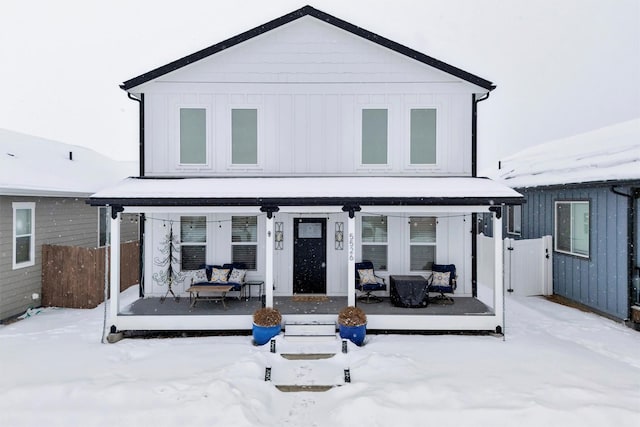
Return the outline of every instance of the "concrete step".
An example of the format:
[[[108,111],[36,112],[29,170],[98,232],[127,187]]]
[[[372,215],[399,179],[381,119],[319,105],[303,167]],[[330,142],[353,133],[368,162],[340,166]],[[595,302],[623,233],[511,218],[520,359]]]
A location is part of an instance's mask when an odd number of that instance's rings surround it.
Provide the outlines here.
[[[317,360],[328,359],[334,357],[336,353],[284,353],[280,355],[287,360]]]
[[[285,336],[335,336],[336,330],[336,326],[334,322],[328,322],[313,321],[309,322],[285,322]]]
[[[336,386],[330,385],[276,385],[275,387],[279,390],[283,392],[323,392],[327,391],[331,389]]]
[[[308,359],[286,360],[282,359],[272,365],[270,373],[270,381],[276,386],[281,386],[287,389],[287,391],[325,391],[334,386],[340,386],[345,384],[345,377],[343,363],[339,358],[331,358],[326,360],[312,360]],[[311,390],[314,388],[322,389],[324,390]]]

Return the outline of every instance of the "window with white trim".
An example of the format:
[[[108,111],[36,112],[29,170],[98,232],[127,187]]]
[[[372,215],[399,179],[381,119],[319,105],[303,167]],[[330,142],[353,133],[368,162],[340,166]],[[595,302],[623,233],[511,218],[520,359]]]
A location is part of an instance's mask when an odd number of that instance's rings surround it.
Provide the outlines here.
[[[200,269],[206,262],[207,230],[207,225],[206,216],[180,216],[180,230],[181,270],[184,271]]]
[[[522,205],[508,205],[506,211],[507,233],[515,235],[521,235],[522,209]]]
[[[388,109],[362,109],[362,116],[361,151],[361,161],[363,165],[386,165],[388,162]]]
[[[13,212],[13,269],[21,268],[35,265],[35,203],[31,202],[12,202]]]
[[[410,217],[409,222],[410,229],[409,233],[410,241],[410,271],[431,271],[434,262],[436,258],[436,230],[437,218],[433,217]]]
[[[362,216],[361,232],[361,248],[362,260],[371,261],[376,270],[386,271],[388,267],[388,222],[386,216]]]
[[[590,205],[589,201],[555,201],[555,251],[583,257],[589,257],[590,251]]]
[[[257,270],[257,244],[258,240],[257,233],[257,216],[232,216],[232,262],[242,264],[246,270]]]
[[[98,235],[98,247],[103,247],[109,245],[110,233],[110,227],[111,219],[109,214],[111,209],[107,207],[99,207]]]
[[[410,116],[410,164],[415,165],[425,165],[436,164],[436,109],[432,108],[420,108],[418,109],[411,109]]]
[[[258,161],[258,130],[257,109],[232,109],[232,164],[236,165],[241,164],[257,165]]]
[[[207,163],[207,149],[206,108],[180,108],[179,120],[180,156],[180,164],[185,165],[202,165]]]

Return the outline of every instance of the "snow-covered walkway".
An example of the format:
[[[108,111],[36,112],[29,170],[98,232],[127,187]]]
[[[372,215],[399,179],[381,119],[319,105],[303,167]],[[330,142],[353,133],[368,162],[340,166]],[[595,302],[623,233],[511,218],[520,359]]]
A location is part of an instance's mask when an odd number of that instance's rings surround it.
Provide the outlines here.
[[[112,345],[100,343],[103,307],[92,310],[46,309],[37,315],[0,328],[0,426],[12,427],[42,425],[49,426],[292,426],[504,426],[623,427],[640,425],[640,334],[609,320],[537,298],[507,298],[507,340],[491,336],[421,336],[371,335],[363,348],[350,347],[348,355],[339,355],[351,370],[352,383],[321,393],[283,393],[264,381],[264,368],[274,362],[267,346],[253,347],[249,336],[163,339],[128,339]],[[278,347],[289,346],[279,338]],[[311,343],[303,350],[313,351]]]

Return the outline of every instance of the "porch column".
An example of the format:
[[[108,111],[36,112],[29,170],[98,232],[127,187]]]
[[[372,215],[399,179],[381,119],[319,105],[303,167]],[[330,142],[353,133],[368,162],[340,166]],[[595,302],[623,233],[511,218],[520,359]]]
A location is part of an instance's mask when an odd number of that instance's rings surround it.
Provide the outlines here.
[[[504,289],[503,278],[504,274],[503,267],[503,259],[502,216],[502,207],[497,207],[492,209],[493,213],[493,228],[494,250],[494,304],[496,317],[502,314],[502,323],[501,328],[504,332]]]
[[[273,307],[273,285],[274,281],[273,276],[274,242],[274,221],[272,213],[268,213],[266,221],[265,266],[265,303],[266,307]]]
[[[356,299],[355,296],[355,217],[350,211],[347,223],[348,265],[348,277],[347,286],[348,297],[347,306],[355,306]]]
[[[111,209],[110,238],[110,305],[109,309],[110,317],[110,326],[116,325],[116,320],[119,310],[120,272],[120,228],[121,222],[120,220],[122,209],[121,207],[112,206]]]

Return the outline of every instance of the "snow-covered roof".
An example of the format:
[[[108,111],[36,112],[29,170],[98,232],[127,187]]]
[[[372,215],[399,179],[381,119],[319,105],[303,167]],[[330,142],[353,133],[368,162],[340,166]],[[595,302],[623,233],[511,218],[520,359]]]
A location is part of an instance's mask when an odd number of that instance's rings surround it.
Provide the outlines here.
[[[57,196],[87,196],[99,190],[115,184],[128,176],[135,175],[137,171],[135,162],[122,162],[116,161],[87,148],[6,130],[0,128],[0,195]]]
[[[516,154],[501,160],[501,167],[496,173],[494,177],[513,188],[520,188],[574,183],[627,180],[640,180],[640,118],[569,137],[552,141],[526,149]]]
[[[522,196],[514,190],[494,181],[484,178],[457,177],[290,177],[192,178],[179,179],[171,178],[128,178],[116,186],[99,192],[91,196],[91,204],[154,205],[158,206],[177,205],[258,205],[272,203],[287,205],[306,204],[337,204],[368,199],[371,203],[390,204],[442,204],[487,205],[518,201]]]

